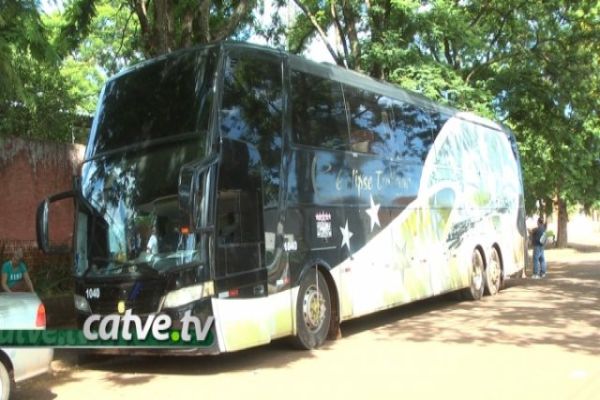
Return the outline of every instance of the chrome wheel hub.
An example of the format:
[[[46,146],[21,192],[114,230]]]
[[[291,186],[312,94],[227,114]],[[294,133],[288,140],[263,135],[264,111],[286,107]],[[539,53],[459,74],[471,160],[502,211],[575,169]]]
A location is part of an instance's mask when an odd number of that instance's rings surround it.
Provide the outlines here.
[[[325,302],[321,293],[317,289],[316,285],[310,285],[307,289],[303,298],[303,304],[302,308],[304,321],[308,329],[314,332],[319,330],[322,326],[325,319],[326,309]]]
[[[474,254],[473,258],[472,271],[472,281],[475,289],[480,290],[483,285],[483,262],[478,254]]]

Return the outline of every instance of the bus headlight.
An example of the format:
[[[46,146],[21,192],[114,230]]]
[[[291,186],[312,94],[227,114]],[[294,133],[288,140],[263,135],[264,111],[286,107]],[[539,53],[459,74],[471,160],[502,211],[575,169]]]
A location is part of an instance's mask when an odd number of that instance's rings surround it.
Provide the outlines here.
[[[90,313],[91,313],[91,309],[87,299],[79,295],[75,294],[74,297],[74,303],[75,309],[83,312]]]
[[[214,293],[214,283],[211,281],[198,284],[172,291],[167,294],[162,308],[175,308],[187,304],[205,297],[211,297]]]

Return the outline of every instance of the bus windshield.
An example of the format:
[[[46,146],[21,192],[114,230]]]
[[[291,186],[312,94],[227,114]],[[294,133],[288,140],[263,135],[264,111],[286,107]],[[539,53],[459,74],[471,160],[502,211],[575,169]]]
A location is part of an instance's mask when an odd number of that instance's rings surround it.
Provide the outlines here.
[[[189,227],[189,216],[179,208],[178,183],[181,166],[207,158],[208,120],[210,104],[210,88],[212,84],[211,61],[205,50],[185,53],[137,68],[110,81],[105,87],[88,146],[87,158],[82,167],[81,201],[76,230],[76,270],[79,275],[87,272],[88,276],[133,274],[147,272],[155,274],[200,260],[196,236]]]
[[[210,49],[200,49],[170,56],[132,69],[110,80],[104,88],[99,104],[87,149],[86,159],[105,152],[133,145],[140,145],[146,142],[206,129],[210,108],[210,92],[214,70],[214,55]]]

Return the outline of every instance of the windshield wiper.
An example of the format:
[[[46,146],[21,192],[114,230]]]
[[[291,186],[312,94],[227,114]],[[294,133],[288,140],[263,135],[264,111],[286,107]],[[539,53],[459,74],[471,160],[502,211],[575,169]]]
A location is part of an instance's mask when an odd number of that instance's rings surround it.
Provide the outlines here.
[[[148,263],[144,262],[137,263],[128,261],[119,261],[114,259],[99,257],[93,257],[91,261],[94,262],[99,262],[108,263],[103,267],[98,267],[95,272],[103,271],[109,273],[117,270],[119,274],[127,274],[138,273],[150,275],[155,276],[160,275],[158,271],[148,265]],[[86,275],[93,269],[89,266],[85,273]]]

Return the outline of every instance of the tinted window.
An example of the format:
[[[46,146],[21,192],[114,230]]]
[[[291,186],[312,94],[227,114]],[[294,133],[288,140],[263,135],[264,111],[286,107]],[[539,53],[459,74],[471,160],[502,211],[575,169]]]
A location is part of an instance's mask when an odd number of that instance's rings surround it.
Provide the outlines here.
[[[347,149],[348,132],[343,94],[339,83],[312,75],[292,70],[291,79],[292,126],[295,143],[334,149]]]
[[[229,274],[257,269],[260,265],[263,232],[261,228],[261,183],[260,178],[261,172],[259,155],[253,147],[239,141],[225,139],[223,142],[219,178],[217,216],[218,251],[217,262],[218,275]]]
[[[95,123],[96,128],[91,138],[93,153],[114,149],[135,143],[206,129],[209,111],[209,96],[211,84],[211,69],[208,55],[210,51],[194,51],[163,59],[129,72],[107,83],[99,106],[97,119]]]
[[[271,60],[254,57],[253,58],[232,56],[228,58],[224,76],[221,112],[221,133],[226,137],[247,142],[261,150],[261,156],[281,147],[282,111],[283,107],[282,94],[282,73],[281,66],[277,59]]]
[[[199,258],[200,254],[197,249],[194,234],[189,234],[189,220],[179,207],[177,195],[178,191],[178,179],[181,166],[199,159],[202,155],[202,147],[197,140],[192,139],[183,142],[169,143],[140,154],[135,152],[121,152],[85,162],[82,167],[82,196],[86,199],[86,203],[94,209],[88,220],[89,244],[89,256],[93,259],[101,259],[90,273],[111,274],[130,273],[126,270],[114,269],[115,265],[126,263],[131,266],[145,263],[156,270],[161,271],[189,262],[194,258]],[[153,235],[157,246],[155,251],[148,251],[148,244]],[[182,251],[187,254],[183,257],[179,257]],[[173,257],[176,252],[180,252],[177,257]]]
[[[391,157],[391,149],[387,148],[386,144],[390,142],[391,137],[390,116],[391,100],[383,96],[372,93],[361,89],[350,87],[344,87],[344,93],[348,102],[350,117],[350,149],[354,151],[375,154],[386,157]]]
[[[283,106],[282,91],[282,70],[279,59],[268,59],[255,56],[243,58],[230,57],[225,70],[221,116],[221,131],[223,136],[247,142],[255,146],[260,153],[263,170],[264,197],[264,204],[266,208],[276,206],[278,200],[280,177],[282,115]]]
[[[443,124],[443,118],[439,113],[435,113],[415,106],[411,104],[398,101],[394,101],[392,106],[393,110],[393,134],[390,139],[391,141],[388,147],[393,149],[393,158],[402,161],[406,161],[423,162],[430,150],[433,143],[433,139]]]
[[[274,241],[265,239],[266,253],[259,257],[263,237],[272,238],[276,230],[280,182],[281,154],[282,141],[281,134],[283,119],[282,68],[280,58],[266,54],[239,52],[232,52],[227,59],[224,73],[222,106],[220,112],[220,126],[222,136],[235,141],[223,141],[224,145],[238,149],[229,161],[224,146],[219,206],[219,225],[225,233],[228,227],[234,227],[231,234],[220,234],[223,244],[236,245],[223,250],[223,255],[227,260],[227,273],[258,268],[260,259],[268,264],[272,261],[274,250]],[[235,171],[229,170],[226,163],[237,164],[245,158],[250,157],[250,163],[242,162],[242,169]],[[242,141],[247,143],[246,147],[240,147]],[[225,183],[229,177],[231,182]],[[234,261],[235,256],[240,260]],[[263,231],[261,232],[261,218]]]

